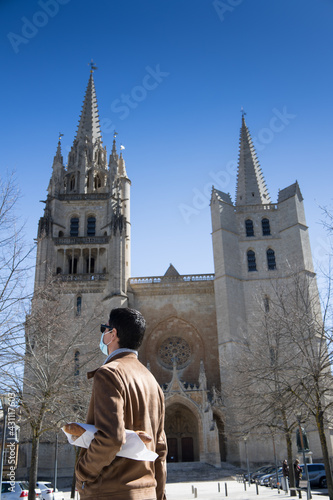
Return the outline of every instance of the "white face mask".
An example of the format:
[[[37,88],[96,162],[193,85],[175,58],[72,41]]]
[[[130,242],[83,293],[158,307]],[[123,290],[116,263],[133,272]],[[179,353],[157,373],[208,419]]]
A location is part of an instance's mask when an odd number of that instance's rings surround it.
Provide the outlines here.
[[[102,333],[100,341],[100,349],[104,355],[108,356],[108,351],[107,346],[112,342],[112,338],[108,344],[105,344],[103,340],[104,338],[105,333],[107,333],[106,331]]]

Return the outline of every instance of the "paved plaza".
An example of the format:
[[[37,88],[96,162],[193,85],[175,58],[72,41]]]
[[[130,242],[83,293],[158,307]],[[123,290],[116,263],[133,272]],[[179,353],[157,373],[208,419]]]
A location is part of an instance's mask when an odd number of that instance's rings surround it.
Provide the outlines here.
[[[260,486],[257,489],[255,485],[250,486],[246,485],[246,491],[243,483],[240,483],[235,480],[229,480],[225,481],[210,481],[171,483],[166,485],[167,500],[191,500],[195,498],[203,500],[257,500],[284,500],[292,498],[298,500],[298,497],[291,497],[283,491],[278,492],[278,490]],[[312,493],[312,500],[329,500],[326,490],[317,490]],[[307,496],[306,491],[302,491],[302,499],[307,500]],[[70,500],[70,492],[65,492],[65,499]]]

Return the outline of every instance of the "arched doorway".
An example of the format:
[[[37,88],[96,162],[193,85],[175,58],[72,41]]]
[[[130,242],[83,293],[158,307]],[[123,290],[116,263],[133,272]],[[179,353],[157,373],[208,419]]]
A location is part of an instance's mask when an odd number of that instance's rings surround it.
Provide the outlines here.
[[[168,447],[168,451],[167,462],[186,462],[199,461],[199,453],[198,424],[195,416],[186,406],[179,404],[175,404],[166,409],[165,424],[165,429],[167,437]]]

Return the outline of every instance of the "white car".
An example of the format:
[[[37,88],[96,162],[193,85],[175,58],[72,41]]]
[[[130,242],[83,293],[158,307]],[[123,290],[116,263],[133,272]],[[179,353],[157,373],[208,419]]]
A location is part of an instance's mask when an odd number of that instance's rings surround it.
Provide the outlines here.
[[[58,489],[54,489],[54,487],[52,483],[48,481],[39,481],[36,483],[37,487],[41,490],[41,499],[44,500],[64,500],[64,495],[62,491],[58,491]]]
[[[28,482],[24,481],[2,481],[1,494],[1,500],[18,500],[24,498],[28,499],[28,494],[29,486]],[[42,496],[41,491],[37,486],[35,489],[35,496],[36,500],[42,500]]]

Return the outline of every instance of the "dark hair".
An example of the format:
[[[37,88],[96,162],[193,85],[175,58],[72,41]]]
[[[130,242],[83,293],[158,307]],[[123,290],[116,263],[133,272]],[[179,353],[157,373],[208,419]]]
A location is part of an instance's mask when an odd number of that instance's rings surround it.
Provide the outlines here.
[[[146,328],[146,321],[140,312],[134,309],[126,308],[116,308],[111,310],[109,320],[109,325],[113,327],[117,330],[117,335],[119,339],[119,348],[127,348],[136,350],[141,346]]]

